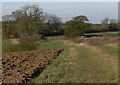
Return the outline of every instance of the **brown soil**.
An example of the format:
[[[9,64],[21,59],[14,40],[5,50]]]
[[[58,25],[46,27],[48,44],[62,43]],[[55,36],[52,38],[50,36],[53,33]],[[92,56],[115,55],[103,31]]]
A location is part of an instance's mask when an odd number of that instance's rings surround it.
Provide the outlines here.
[[[118,43],[119,39],[118,37],[89,37],[89,38],[82,36],[83,37],[79,37],[73,40],[75,44],[76,43],[85,43],[89,45],[93,45],[106,44]]]
[[[40,73],[41,70],[46,67],[46,65],[50,64],[61,52],[62,51],[64,50],[62,49],[53,49],[49,50],[49,49],[45,51],[28,51],[8,53],[3,54],[2,57],[2,62],[3,72],[2,83],[24,83],[28,82],[31,78],[35,77],[38,73]]]

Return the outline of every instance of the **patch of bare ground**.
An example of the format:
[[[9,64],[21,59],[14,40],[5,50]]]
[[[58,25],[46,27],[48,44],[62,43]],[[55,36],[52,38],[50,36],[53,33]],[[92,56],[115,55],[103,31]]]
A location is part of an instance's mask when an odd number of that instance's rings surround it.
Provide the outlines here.
[[[70,40],[65,40],[64,43],[64,45],[74,45],[74,43]]]
[[[102,45],[109,44],[118,43],[118,42],[120,38],[118,37],[86,37],[82,36],[80,37],[79,37],[73,40],[74,43],[85,43],[89,45],[101,45],[104,44]]]
[[[14,44],[19,44],[19,39],[10,39],[11,43]]]
[[[69,52],[69,59],[70,57],[69,61],[70,59],[70,64],[74,64],[72,65],[76,64],[76,62],[78,59],[78,52],[76,48],[72,47],[70,47]]]

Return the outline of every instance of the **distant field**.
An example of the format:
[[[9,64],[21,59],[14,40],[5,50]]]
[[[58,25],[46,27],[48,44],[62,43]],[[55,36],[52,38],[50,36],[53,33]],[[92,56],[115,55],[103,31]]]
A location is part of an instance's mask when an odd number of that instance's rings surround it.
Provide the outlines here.
[[[47,37],[48,42],[43,42],[39,43],[38,49],[41,50],[50,49],[61,48],[65,48],[64,45],[63,41],[64,37],[65,36],[57,36],[53,37]]]

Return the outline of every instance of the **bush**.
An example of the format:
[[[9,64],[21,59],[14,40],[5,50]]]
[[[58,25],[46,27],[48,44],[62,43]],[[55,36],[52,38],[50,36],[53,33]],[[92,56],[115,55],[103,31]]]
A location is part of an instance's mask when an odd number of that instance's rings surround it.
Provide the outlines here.
[[[71,20],[67,22],[66,21],[64,28],[65,26],[65,37],[68,38],[75,38],[79,36],[81,36],[89,30],[90,26],[90,24],[89,23],[85,23],[85,21],[89,21],[87,19],[87,17],[83,16],[85,17],[81,16],[76,16],[78,17],[74,17],[73,20]]]

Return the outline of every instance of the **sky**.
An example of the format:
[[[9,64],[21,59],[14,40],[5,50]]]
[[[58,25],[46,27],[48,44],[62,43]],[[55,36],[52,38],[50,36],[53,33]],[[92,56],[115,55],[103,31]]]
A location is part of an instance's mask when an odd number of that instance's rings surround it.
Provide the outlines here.
[[[39,7],[43,9],[43,11],[47,13],[54,14],[61,18],[63,22],[64,22],[71,19],[73,17],[79,15],[83,15],[87,16],[90,22],[93,23],[100,23],[102,19],[105,19],[103,18],[107,17],[111,19],[117,19],[118,17],[118,2],[9,2],[5,1],[7,2],[2,2],[2,16],[5,15],[9,14],[13,11],[19,9],[27,4],[35,4],[39,5]]]
[[[1,0],[1,2],[119,2],[119,0]]]

